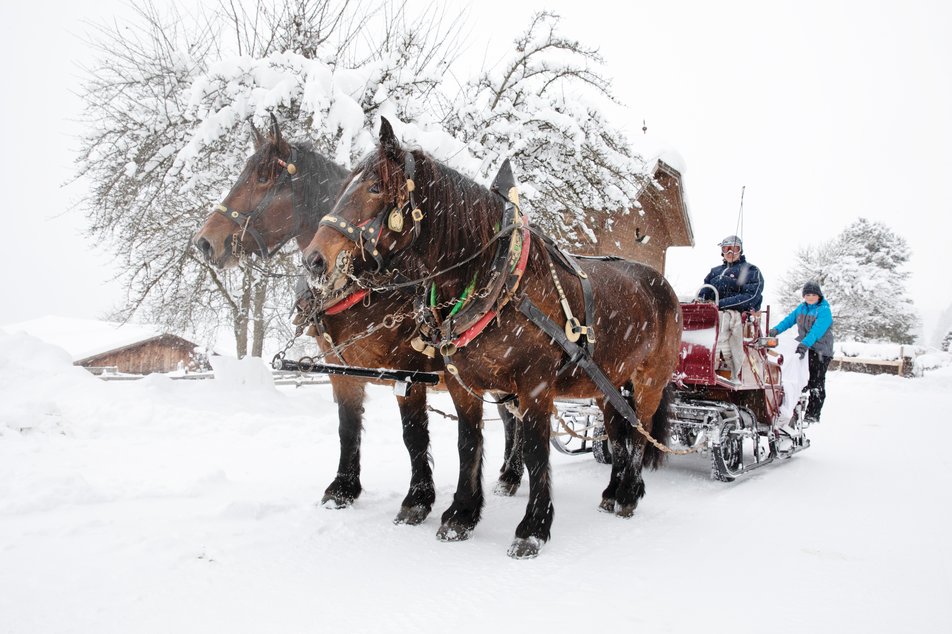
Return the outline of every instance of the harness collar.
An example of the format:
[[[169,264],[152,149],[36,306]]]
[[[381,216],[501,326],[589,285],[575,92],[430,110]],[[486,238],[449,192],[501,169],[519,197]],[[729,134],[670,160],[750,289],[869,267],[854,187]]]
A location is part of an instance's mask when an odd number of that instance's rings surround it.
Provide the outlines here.
[[[418,298],[418,314],[425,315],[421,330],[427,341],[421,336],[415,343],[414,348],[431,357],[437,348],[449,365],[448,358],[458,350],[472,342],[492,321],[515,294],[528,262],[531,240],[528,221],[520,211],[518,194],[508,160],[503,165],[491,188],[493,192],[504,199],[503,226],[513,228],[508,246],[500,240],[491,267],[490,288],[484,296],[475,298],[471,296],[459,311],[440,322],[439,316],[425,306],[425,296]]]
[[[369,289],[360,289],[323,310],[323,315],[335,315],[341,313],[363,300],[369,293]]]

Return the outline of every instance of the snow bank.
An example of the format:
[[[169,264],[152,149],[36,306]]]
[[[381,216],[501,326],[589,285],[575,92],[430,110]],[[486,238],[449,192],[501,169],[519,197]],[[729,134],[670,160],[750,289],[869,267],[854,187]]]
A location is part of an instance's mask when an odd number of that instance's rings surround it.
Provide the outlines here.
[[[863,343],[852,341],[834,342],[834,357],[840,357],[885,360],[898,360],[904,357],[908,358],[925,353],[927,348],[915,345],[904,345],[889,343]]]
[[[952,353],[942,352],[933,352],[920,355],[915,358],[913,372],[915,376],[922,376],[925,372],[938,370],[941,368],[952,370]]]
[[[894,376],[830,373],[822,424],[810,428],[811,448],[729,485],[709,480],[709,457],[680,457],[645,477],[647,493],[631,521],[596,511],[611,470],[589,457],[551,454],[555,515],[552,538],[536,561],[511,561],[504,555],[527,504],[526,479],[515,497],[487,496],[483,518],[469,541],[443,544],[433,537],[458,482],[457,425],[433,413],[429,419],[437,503],[421,527],[395,526],[392,521],[409,486],[409,467],[394,397],[387,387],[369,386],[361,443],[363,492],[351,509],[326,510],[317,503],[338,470],[337,414],[328,386],[271,388],[255,362],[226,362],[217,380],[177,381],[155,376],[135,382],[103,382],[72,366],[65,352],[24,335],[0,335],[0,608],[0,629],[6,634],[86,632],[382,632],[511,632],[541,627],[552,633],[590,630],[594,611],[630,630],[680,632],[729,631],[736,634],[771,632],[944,632],[952,614],[947,598],[952,557],[947,531],[952,514],[945,500],[952,473],[943,442],[917,443],[910,462],[905,440],[944,437],[952,404],[952,366],[944,366],[913,382]],[[486,423],[484,490],[491,490],[504,448],[500,424],[491,410]],[[19,425],[38,430],[52,407],[61,433],[24,433],[8,425],[11,407]],[[727,574],[743,597],[743,614],[729,607],[722,575]],[[452,411],[446,394],[429,393],[434,408]],[[553,608],[552,597],[576,597],[569,609]],[[630,606],[619,618],[605,606]]]
[[[62,413],[58,400],[63,396],[95,388],[98,380],[84,369],[74,366],[71,355],[64,349],[44,342],[37,338],[23,333],[9,334],[5,329],[0,331],[0,437],[10,432],[28,432],[35,431],[61,433]]]

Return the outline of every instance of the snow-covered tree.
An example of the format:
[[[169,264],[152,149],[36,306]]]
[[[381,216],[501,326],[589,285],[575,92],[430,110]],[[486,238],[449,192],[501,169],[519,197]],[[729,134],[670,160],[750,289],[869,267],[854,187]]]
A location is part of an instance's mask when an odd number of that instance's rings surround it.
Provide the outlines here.
[[[606,121],[599,105],[612,101],[608,80],[598,73],[598,52],[560,34],[557,15],[538,13],[501,67],[484,72],[472,81],[447,86],[461,27],[460,17],[447,20],[436,4],[411,17],[403,3],[384,4],[375,10],[329,0],[261,0],[248,12],[241,3],[222,3],[218,12],[186,17],[173,7],[168,14],[142,4],[137,23],[101,29],[98,40],[103,60],[91,71],[85,95],[89,130],[83,141],[78,171],[94,183],[87,205],[92,236],[109,243],[121,259],[129,300],[119,316],[143,315],[153,321],[197,331],[229,314],[242,356],[249,346],[259,356],[269,323],[285,323],[295,259],[288,254],[226,273],[210,267],[189,247],[189,238],[228,190],[250,151],[247,121],[266,127],[273,114],[281,121],[284,138],[309,140],[316,149],[347,168],[374,146],[379,115],[392,119],[405,140],[477,179],[487,181],[505,157],[514,161],[534,223],[569,242],[586,233],[590,216],[634,209],[645,166],[620,132]]]
[[[952,328],[951,326],[940,343],[940,349],[945,352],[949,352],[952,351]]]
[[[513,49],[496,68],[487,71],[463,86],[457,98],[449,102],[444,122],[447,131],[464,142],[483,165],[483,177],[508,156],[516,168],[533,222],[564,242],[577,245],[579,235],[595,241],[588,222],[592,213],[627,212],[634,207],[644,179],[644,161],[632,151],[621,130],[607,122],[600,106],[606,101],[614,101],[609,80],[598,71],[603,62],[597,51],[560,33],[560,17],[552,12],[536,13],[525,32],[515,40]]]
[[[354,43],[356,28],[369,28],[369,13],[348,13],[346,2],[334,13],[331,2],[280,0],[272,4],[258,3],[255,13],[244,13],[237,4],[222,5],[224,12],[186,17],[174,5],[164,13],[149,3],[138,7],[136,21],[100,29],[95,37],[102,58],[89,72],[85,95],[88,131],[82,142],[78,173],[93,183],[86,205],[92,237],[109,245],[120,258],[128,299],[116,316],[126,319],[134,314],[165,325],[209,334],[224,315],[230,315],[240,354],[260,355],[269,323],[284,323],[297,267],[289,255],[224,273],[206,264],[188,243],[211,209],[229,189],[250,151],[248,119],[265,126],[273,112],[283,121],[285,137],[312,140],[318,148],[345,165],[371,147],[373,136],[367,129],[377,109],[386,105],[391,116],[410,118],[413,105],[434,88],[440,71],[422,67],[423,58],[438,68],[446,63],[430,39],[415,36],[411,27],[400,38],[396,32],[405,19],[401,6],[381,14],[390,35],[362,54],[368,61],[359,70],[341,67],[318,56],[337,56],[343,44]],[[343,29],[340,39],[330,36],[334,29]],[[239,51],[250,51],[264,56],[254,57]],[[404,57],[415,54],[414,64]]]
[[[911,255],[907,241],[882,223],[861,219],[846,227],[834,240],[815,246],[804,247],[798,251],[796,263],[781,280],[781,301],[785,309],[790,310],[802,301],[802,285],[809,280],[818,281],[833,311],[835,332],[838,338],[859,341],[885,341],[899,343],[913,343],[918,318],[906,289],[909,273],[903,269]]]
[[[936,320],[934,329],[925,344],[939,347],[946,339],[950,331],[952,331],[952,303],[941,312]]]

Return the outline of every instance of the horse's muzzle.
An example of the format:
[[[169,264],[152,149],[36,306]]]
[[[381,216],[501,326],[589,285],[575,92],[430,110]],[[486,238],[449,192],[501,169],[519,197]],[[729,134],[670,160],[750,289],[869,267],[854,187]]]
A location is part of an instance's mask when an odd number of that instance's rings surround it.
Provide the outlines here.
[[[211,262],[213,258],[213,248],[208,238],[196,236],[192,242],[202,255],[206,261]]]
[[[316,250],[311,253],[304,254],[303,259],[303,263],[308,272],[313,276],[318,276],[323,275],[326,271],[326,262],[318,250]]]

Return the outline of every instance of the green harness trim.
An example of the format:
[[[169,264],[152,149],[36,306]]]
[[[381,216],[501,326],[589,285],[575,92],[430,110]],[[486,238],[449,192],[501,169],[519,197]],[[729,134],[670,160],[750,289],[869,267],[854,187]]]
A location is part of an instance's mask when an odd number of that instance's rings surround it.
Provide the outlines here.
[[[468,298],[475,289],[478,273],[475,273],[471,281],[453,307],[448,316],[451,317],[458,313],[463,307]],[[430,303],[430,307],[435,309],[437,305],[437,301],[436,286],[434,281],[431,285],[429,301]]]

